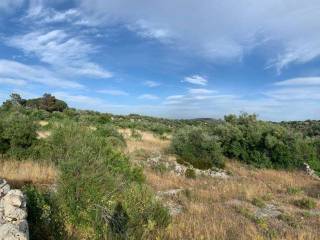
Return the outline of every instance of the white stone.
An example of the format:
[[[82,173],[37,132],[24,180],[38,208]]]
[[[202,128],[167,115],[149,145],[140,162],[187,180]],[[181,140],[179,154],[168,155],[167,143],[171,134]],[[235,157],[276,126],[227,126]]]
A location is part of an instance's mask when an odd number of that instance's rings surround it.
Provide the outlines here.
[[[0,240],[28,240],[28,234],[20,231],[18,226],[10,223],[5,223],[7,224],[0,225]]]
[[[12,219],[21,220],[25,219],[27,217],[27,213],[25,209],[19,208],[8,204],[4,206],[4,217],[8,219]]]
[[[3,199],[4,204],[9,205],[11,205],[17,207],[23,207],[23,201],[24,197],[22,192],[19,190],[10,190]]]

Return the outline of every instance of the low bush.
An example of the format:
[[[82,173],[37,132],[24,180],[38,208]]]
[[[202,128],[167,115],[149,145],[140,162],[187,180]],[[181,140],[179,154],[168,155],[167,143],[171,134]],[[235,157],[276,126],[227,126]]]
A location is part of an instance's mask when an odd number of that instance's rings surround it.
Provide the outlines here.
[[[260,208],[264,208],[266,205],[263,199],[259,198],[260,197],[256,197],[254,198],[253,198],[251,202],[252,202],[252,204]]]
[[[117,147],[123,148],[126,146],[126,142],[122,134],[118,132],[116,128],[110,124],[106,124],[104,125],[100,125],[98,126],[96,131],[100,136],[105,138],[112,146]]]
[[[46,192],[39,190],[35,187],[31,185],[23,187],[23,191],[27,198],[28,203],[27,206],[28,216],[27,220],[29,225],[29,229],[30,239],[37,240],[47,239],[52,240],[62,240],[67,239],[66,234],[64,223],[64,217],[63,213],[58,205],[54,195],[54,193]]]
[[[171,148],[176,155],[184,161],[199,169],[207,169],[213,167],[224,167],[224,159],[218,138],[216,136],[212,136],[206,133],[205,129],[197,127],[184,127],[186,128],[179,129],[173,136],[171,144]]]
[[[212,135],[218,135],[225,155],[230,158],[234,158],[257,167],[276,168],[291,169],[296,168],[300,168],[304,162],[308,162],[313,167],[320,167],[319,155],[316,153],[316,149],[313,144],[313,140],[305,137],[300,133],[276,124],[268,122],[258,121],[255,115],[242,114],[238,117],[232,116],[234,117],[226,116],[225,118],[226,122],[223,124],[219,124],[211,127],[210,131]]]
[[[303,198],[301,199],[296,200],[295,199],[294,204],[297,206],[304,209],[314,209],[316,206],[317,205],[315,200],[314,200],[310,198]]]
[[[93,131],[78,124],[68,122],[64,122],[61,126],[54,130],[51,137],[47,141],[47,145],[51,150],[47,151],[47,158],[55,160],[60,169],[60,176],[58,184],[58,194],[61,206],[66,215],[66,219],[75,232],[82,233],[81,238],[90,239],[104,239],[112,233],[117,235],[121,240],[122,230],[119,232],[114,232],[111,219],[115,212],[120,211],[119,202],[121,203],[123,214],[128,216],[128,221],[122,229],[126,229],[125,236],[131,239],[143,239],[146,233],[150,233],[149,224],[153,225],[152,232],[166,227],[168,221],[164,222],[163,218],[168,219],[170,218],[166,209],[154,198],[152,193],[144,186],[144,177],[140,168],[132,167],[128,159],[114,148],[110,143],[106,142],[99,132]],[[158,211],[157,215],[154,211]]]
[[[190,168],[188,168],[185,173],[185,175],[187,178],[194,179],[196,178],[196,174],[194,169]]]
[[[27,158],[29,154],[28,151],[31,146],[35,143],[37,139],[36,126],[30,117],[19,112],[11,112],[4,114],[3,112],[0,116],[0,154],[7,154],[18,159]]]

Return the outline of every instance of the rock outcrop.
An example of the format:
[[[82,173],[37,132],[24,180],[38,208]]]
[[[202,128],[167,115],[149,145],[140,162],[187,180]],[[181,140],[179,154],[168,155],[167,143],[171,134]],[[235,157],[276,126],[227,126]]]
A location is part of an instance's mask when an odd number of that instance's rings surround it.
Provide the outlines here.
[[[195,173],[196,176],[202,176],[209,177],[226,179],[230,177],[228,173],[222,169],[213,169],[203,170],[197,169],[191,166],[186,166],[172,160],[170,161],[162,157],[161,153],[157,153],[156,155],[148,158],[146,162],[148,166],[153,168],[160,164],[164,164],[162,165],[169,171],[177,175],[181,176],[185,176],[187,169],[192,169]]]
[[[308,175],[318,180],[320,180],[319,176],[317,176],[317,175],[313,169],[306,163],[303,164],[303,169],[307,175]]]
[[[28,224],[26,219],[27,217],[26,202],[26,198],[23,193],[19,190],[11,190],[10,185],[4,180],[0,178],[0,240],[29,240],[29,235]]]

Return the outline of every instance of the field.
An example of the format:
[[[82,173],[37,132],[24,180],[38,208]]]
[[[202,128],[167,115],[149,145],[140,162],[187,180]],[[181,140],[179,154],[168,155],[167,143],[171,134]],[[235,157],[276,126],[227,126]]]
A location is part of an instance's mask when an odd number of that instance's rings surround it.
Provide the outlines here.
[[[320,193],[320,182],[300,171],[263,170],[249,167],[236,161],[228,160],[225,168],[231,176],[227,179],[204,177],[190,179],[167,171],[161,172],[145,166],[144,170],[148,185],[157,193],[179,190],[175,193],[166,195],[163,199],[164,203],[183,210],[174,216],[172,221],[163,237],[167,239],[317,239],[320,233],[320,203],[319,199]],[[0,168],[0,175],[17,186],[30,183],[40,186],[49,186],[55,183],[58,171],[54,166],[39,164],[29,161],[4,161]],[[175,161],[175,157],[166,152],[170,142],[159,138],[150,132],[139,131],[140,139],[133,138],[129,129],[120,129],[119,131],[124,134],[127,144],[124,152],[128,154],[131,160],[137,164],[147,161],[148,157],[159,154],[171,161]],[[295,201],[306,198],[315,199],[317,206],[313,209],[305,209],[295,205]]]
[[[226,116],[224,120],[178,120],[160,119],[136,115],[120,116],[73,109],[49,112],[45,110],[27,108],[10,102],[0,108],[0,177],[6,179],[12,186],[23,189],[28,198],[28,218],[31,239],[166,239],[170,240],[189,239],[317,239],[320,234],[320,139],[316,131],[317,121],[310,125],[299,123],[274,123],[258,120],[255,115]]]

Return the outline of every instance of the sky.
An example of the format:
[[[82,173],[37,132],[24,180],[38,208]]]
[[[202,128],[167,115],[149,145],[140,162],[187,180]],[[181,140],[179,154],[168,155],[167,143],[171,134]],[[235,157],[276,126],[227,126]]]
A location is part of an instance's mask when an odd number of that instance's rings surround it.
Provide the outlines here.
[[[255,113],[260,119],[276,121],[293,120],[320,119],[320,0],[303,1],[299,0],[160,0],[0,0],[0,102],[4,101],[13,92],[21,94],[25,98],[39,97],[44,93],[50,93],[63,100],[73,107],[117,114],[127,114],[131,113],[172,118],[198,118],[202,117],[221,118],[227,114],[238,114],[242,112]]]

